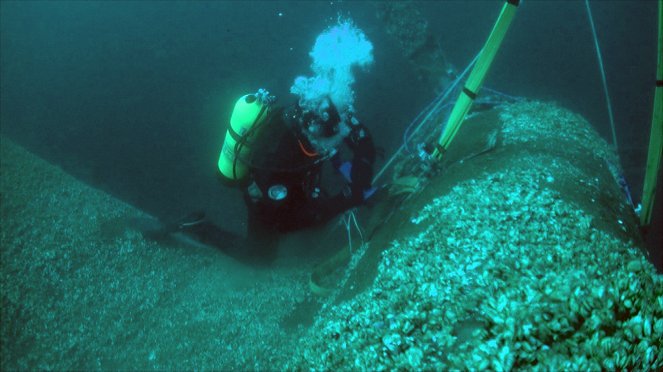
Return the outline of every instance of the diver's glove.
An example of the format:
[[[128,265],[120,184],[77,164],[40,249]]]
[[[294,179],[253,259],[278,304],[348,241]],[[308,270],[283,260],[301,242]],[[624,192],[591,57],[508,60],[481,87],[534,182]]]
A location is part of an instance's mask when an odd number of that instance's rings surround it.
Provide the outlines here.
[[[352,163],[352,166],[350,172],[352,195],[353,193],[353,199],[358,200],[362,202],[369,197],[375,190],[374,188],[371,192],[371,185],[373,173],[372,166],[366,159],[360,158],[355,158]]]
[[[353,162],[347,161],[339,165],[337,169],[344,177],[349,184],[343,193],[346,199],[351,199],[356,204],[360,204],[371,196],[378,189],[374,187],[371,187],[372,175],[372,166],[366,161],[362,159],[355,159]]]

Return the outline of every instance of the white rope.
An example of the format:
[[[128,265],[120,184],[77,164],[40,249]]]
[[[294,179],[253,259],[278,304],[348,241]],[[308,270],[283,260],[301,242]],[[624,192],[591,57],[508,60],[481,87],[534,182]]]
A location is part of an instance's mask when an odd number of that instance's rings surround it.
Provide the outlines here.
[[[611,102],[609,97],[607,84],[605,72],[602,57],[599,46],[596,30],[591,11],[589,3],[589,0],[585,0],[585,3],[589,20],[591,27],[600,70],[602,79],[604,93],[606,101],[612,134],[613,144],[616,151],[618,149],[616,133],[614,120]]]
[[[344,225],[346,229],[348,240],[348,244],[350,252],[352,253],[352,233],[351,229],[353,225],[358,232],[361,240],[362,244],[364,244],[364,240],[362,231],[359,225],[355,214],[352,209],[344,214],[341,218],[341,220]]]
[[[439,95],[417,116],[413,122],[417,120],[431,105],[434,102],[436,102],[425,117],[410,135],[410,137],[414,136],[428,120],[430,117],[440,106],[453,91],[456,86],[474,64],[481,53],[480,51],[456,79],[450,87],[448,87],[446,91]],[[404,142],[396,151],[373,179],[373,184],[377,182],[377,181],[405,147],[406,145]]]

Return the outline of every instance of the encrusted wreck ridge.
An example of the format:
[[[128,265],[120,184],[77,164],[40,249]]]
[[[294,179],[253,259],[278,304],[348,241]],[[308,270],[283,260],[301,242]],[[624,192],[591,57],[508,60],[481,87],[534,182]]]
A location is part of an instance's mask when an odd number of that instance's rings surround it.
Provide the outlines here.
[[[360,264],[354,279],[342,290],[345,300],[321,312],[309,333],[304,337],[290,367],[332,370],[398,368],[479,370],[483,369],[540,368],[545,370],[658,369],[663,365],[663,276],[657,274],[640,249],[636,219],[618,185],[619,168],[617,156],[582,117],[550,103],[520,102],[477,115],[468,121],[449,150],[445,171],[434,179],[374,236],[371,246],[377,267],[376,276]],[[498,129],[498,143],[494,151],[468,158],[480,145],[476,138]]]
[[[298,266],[276,265],[268,270],[242,267],[216,250],[156,243],[145,239],[128,224],[132,218],[147,217],[144,213],[102,191],[84,184],[5,138],[1,138],[0,208],[2,227],[0,231],[1,261],[0,282],[2,291],[0,353],[0,370],[267,370],[272,368],[290,340],[290,336],[281,330],[279,322],[306,293],[310,263],[300,262]]]

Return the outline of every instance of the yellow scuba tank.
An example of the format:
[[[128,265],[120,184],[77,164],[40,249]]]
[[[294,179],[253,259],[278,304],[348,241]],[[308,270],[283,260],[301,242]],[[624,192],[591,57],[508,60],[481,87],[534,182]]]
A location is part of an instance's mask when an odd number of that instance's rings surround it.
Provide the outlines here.
[[[268,113],[270,100],[267,91],[264,96],[261,89],[258,93],[245,95],[238,100],[235,105],[231,117],[230,124],[227,130],[222,148],[218,160],[218,168],[222,175],[230,181],[240,181],[248,175],[248,165],[244,162],[249,156],[251,152],[251,145],[260,127],[263,123]],[[268,100],[263,98],[268,96]]]

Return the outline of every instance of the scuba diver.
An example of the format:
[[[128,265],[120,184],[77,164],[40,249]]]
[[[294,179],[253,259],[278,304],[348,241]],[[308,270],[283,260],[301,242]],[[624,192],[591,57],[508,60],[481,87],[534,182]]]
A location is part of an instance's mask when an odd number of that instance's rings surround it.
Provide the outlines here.
[[[218,163],[219,175],[223,184],[241,187],[248,212],[248,233],[246,239],[224,230],[205,219],[204,213],[198,211],[170,227],[170,232],[183,232],[201,243],[219,248],[225,253],[241,261],[270,262],[275,258],[279,234],[323,224],[343,212],[361,204],[376,190],[371,187],[376,151],[369,130],[355,118],[351,105],[341,113],[328,95],[307,101],[305,105],[300,101],[287,107],[273,107],[274,97],[261,88],[257,93],[243,96],[236,103]],[[321,185],[322,165],[329,160],[335,170],[346,178],[347,186],[335,195],[328,195]],[[351,161],[342,162],[342,142],[353,155]]]

